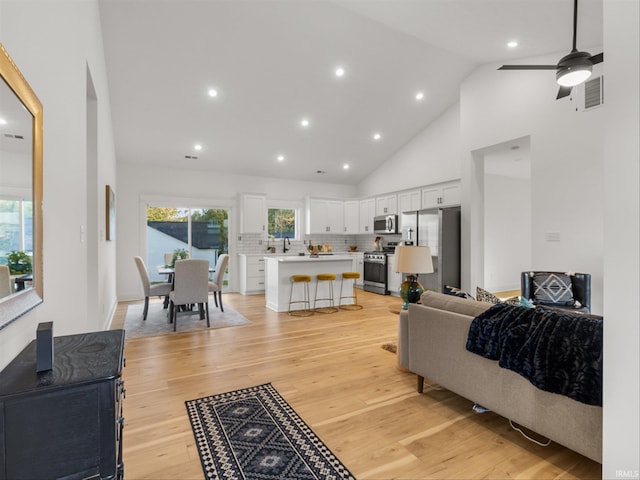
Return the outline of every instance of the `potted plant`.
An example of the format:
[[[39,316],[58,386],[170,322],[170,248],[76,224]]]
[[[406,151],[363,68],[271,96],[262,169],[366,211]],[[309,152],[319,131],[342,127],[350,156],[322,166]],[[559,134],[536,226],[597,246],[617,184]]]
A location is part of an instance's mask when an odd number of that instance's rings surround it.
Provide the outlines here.
[[[181,260],[189,258],[188,257],[188,252],[187,250],[178,248],[179,249],[174,250],[172,260],[170,265],[168,266],[171,268],[175,268],[175,264],[177,260]]]
[[[32,273],[32,262],[31,258],[28,254],[23,251],[14,251],[16,250],[10,252],[7,256],[7,264],[12,275],[23,275],[27,274]]]

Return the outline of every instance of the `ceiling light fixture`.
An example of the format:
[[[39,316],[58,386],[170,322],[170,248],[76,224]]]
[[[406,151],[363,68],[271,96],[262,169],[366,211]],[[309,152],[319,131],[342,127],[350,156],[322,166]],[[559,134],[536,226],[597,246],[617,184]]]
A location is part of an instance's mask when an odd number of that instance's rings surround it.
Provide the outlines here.
[[[350,167],[350,165],[348,164],[344,164],[343,167],[344,170],[348,170]]]
[[[201,151],[203,147],[202,146],[201,144],[195,144],[194,146],[194,150],[199,151]]]
[[[8,122],[3,118],[0,117],[0,125],[7,125]]]
[[[340,67],[339,67],[335,69],[335,74],[337,77],[341,77],[344,76],[345,72],[344,68]]]
[[[415,99],[419,101],[423,100],[424,96],[424,94],[421,90],[420,92],[417,92],[415,96]]]
[[[208,95],[211,97],[217,97],[218,93],[216,89],[212,88],[208,90]]]
[[[279,162],[283,162],[285,159],[284,155],[281,154],[277,156],[277,159]]]
[[[510,48],[514,48],[518,46],[518,42],[516,41],[510,41],[507,43],[507,47]]]
[[[374,133],[373,138],[373,139],[377,141],[381,139],[381,134],[379,133]]]
[[[557,69],[556,78],[559,85],[566,87],[573,87],[585,81],[591,76],[593,63],[590,59],[591,55],[587,52],[574,51],[562,58],[558,64]]]
[[[310,125],[310,121],[308,119],[304,118],[303,118],[300,123],[302,127],[308,127]]]

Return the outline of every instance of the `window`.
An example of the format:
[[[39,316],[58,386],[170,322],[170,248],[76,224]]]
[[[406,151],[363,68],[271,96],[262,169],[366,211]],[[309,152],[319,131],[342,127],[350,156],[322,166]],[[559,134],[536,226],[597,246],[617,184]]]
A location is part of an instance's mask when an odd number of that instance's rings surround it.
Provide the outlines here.
[[[32,200],[13,199],[5,198],[0,200],[0,264],[7,264],[6,255],[12,251],[23,251],[32,256],[33,244],[32,229],[33,225],[32,218]]]
[[[275,238],[288,238],[293,239],[297,238],[297,221],[296,209],[290,208],[268,208],[268,236]]]

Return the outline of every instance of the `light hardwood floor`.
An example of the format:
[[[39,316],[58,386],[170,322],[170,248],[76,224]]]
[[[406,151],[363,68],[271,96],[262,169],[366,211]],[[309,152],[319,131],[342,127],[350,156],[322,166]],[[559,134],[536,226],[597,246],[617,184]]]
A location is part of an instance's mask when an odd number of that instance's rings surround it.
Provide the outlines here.
[[[124,458],[126,479],[203,479],[203,473],[184,404],[187,400],[270,382],[358,479],[558,479],[601,479],[601,468],[599,464],[554,443],[545,448],[531,443],[510,427],[507,420],[492,413],[477,414],[471,410],[472,402],[442,389],[426,387],[424,394],[417,394],[415,376],[398,368],[395,355],[380,347],[397,339],[397,316],[390,313],[387,307],[401,303],[399,299],[359,291],[359,301],[366,306],[363,310],[299,318],[273,312],[264,307],[264,296],[224,295],[224,302],[251,320],[250,325],[126,340]],[[127,304],[120,303],[111,328],[122,328]]]

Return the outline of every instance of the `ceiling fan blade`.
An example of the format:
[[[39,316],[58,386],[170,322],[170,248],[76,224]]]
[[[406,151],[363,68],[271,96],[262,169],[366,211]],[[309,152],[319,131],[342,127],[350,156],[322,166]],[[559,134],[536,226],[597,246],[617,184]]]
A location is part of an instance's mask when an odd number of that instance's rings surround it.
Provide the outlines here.
[[[504,65],[500,67],[499,66],[498,70],[556,70],[557,66],[555,65]]]
[[[571,92],[573,87],[565,87],[561,86],[559,89],[556,99],[560,99],[570,95]]]
[[[590,57],[589,59],[594,65],[599,63],[603,62],[603,53],[599,53]]]

